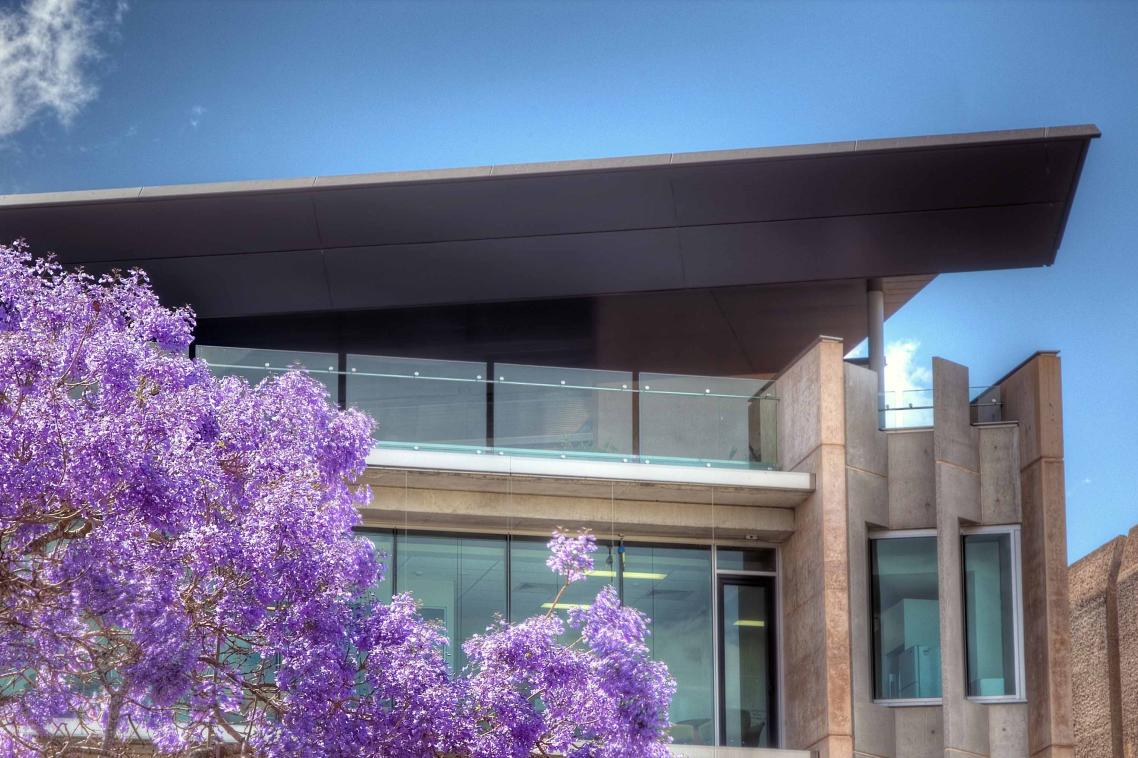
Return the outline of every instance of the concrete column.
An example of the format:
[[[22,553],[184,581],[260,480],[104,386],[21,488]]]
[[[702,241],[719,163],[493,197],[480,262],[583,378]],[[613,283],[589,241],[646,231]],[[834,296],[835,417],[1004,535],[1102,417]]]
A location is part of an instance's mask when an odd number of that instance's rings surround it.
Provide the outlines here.
[[[848,516],[847,512],[843,346],[840,340],[822,337],[777,378],[774,393],[778,398],[778,446],[783,469],[814,473],[816,491],[795,510],[794,534],[783,543],[781,589],[785,747],[812,750],[821,758],[851,758],[853,752],[851,700]]]
[[[1073,750],[1071,643],[1066,555],[1064,466],[1062,434],[1062,408],[1059,355],[1052,353],[1038,353],[998,383],[1004,402],[1004,420],[1018,422],[1023,519],[1022,530],[1023,594],[1025,627],[1025,655],[1028,703],[1029,756],[1033,758],[1072,758]]]
[[[884,427],[884,414],[881,409],[883,396],[885,389],[884,305],[884,296],[881,278],[867,279],[867,313],[869,368],[877,374],[877,391],[879,411],[879,426]]]
[[[933,431],[934,483],[936,514],[940,619],[943,737],[943,754],[945,758],[992,755],[989,742],[989,727],[986,708],[966,698],[966,642],[964,636],[964,606],[962,586],[961,526],[980,523],[982,513],[978,432],[970,423],[969,398],[969,375],[967,367],[939,358],[933,358],[934,427]]]

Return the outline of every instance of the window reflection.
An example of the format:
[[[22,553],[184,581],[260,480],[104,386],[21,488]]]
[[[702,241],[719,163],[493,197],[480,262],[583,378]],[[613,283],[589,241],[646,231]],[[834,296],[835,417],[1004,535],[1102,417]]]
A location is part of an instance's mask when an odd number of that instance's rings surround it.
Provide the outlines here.
[[[1013,560],[1012,535],[1005,532],[966,535],[963,539],[964,551],[964,585],[968,678],[968,695],[973,697],[1012,696],[1017,694]]]
[[[396,537],[396,560],[395,589],[397,593],[410,591],[421,604],[420,611],[423,617],[441,622],[446,628],[450,644],[447,654],[456,672],[466,663],[460,644],[475,634],[484,632],[498,614],[504,613],[506,608],[506,539],[502,537],[476,537],[407,533],[399,533]]]
[[[883,699],[940,698],[941,693],[937,548],[935,536],[875,539],[871,543],[876,698]]]
[[[552,572],[546,563],[549,553],[544,539],[517,537],[510,541],[510,577],[511,621],[518,622],[532,616],[547,613],[563,582],[562,577]],[[615,569],[615,551],[610,544],[598,540],[598,550],[593,554],[596,570],[584,580],[570,584],[558,602],[557,612],[564,621],[570,607],[590,604],[605,584],[616,584]],[[569,642],[577,638],[578,633],[567,629],[561,641]]]
[[[651,619],[648,643],[653,657],[666,663],[678,686],[671,705],[672,737],[677,744],[714,744],[713,708],[714,671],[712,649],[712,592],[710,551],[706,548],[671,547],[630,545],[626,547],[622,579],[624,603],[643,612]]]

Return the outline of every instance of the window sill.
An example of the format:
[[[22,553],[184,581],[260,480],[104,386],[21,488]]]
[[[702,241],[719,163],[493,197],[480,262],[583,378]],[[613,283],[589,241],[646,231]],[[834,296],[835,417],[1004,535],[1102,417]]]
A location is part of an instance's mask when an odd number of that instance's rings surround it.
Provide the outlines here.
[[[877,699],[873,700],[873,704],[888,707],[911,707],[934,706],[940,706],[943,702],[943,698],[913,698],[909,699]]]

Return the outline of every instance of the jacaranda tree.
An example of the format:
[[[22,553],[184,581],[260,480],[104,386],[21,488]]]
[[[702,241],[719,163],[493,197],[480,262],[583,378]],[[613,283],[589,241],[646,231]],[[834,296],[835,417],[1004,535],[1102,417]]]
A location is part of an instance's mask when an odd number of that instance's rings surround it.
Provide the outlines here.
[[[162,308],[141,271],[93,278],[36,258],[20,243],[0,249],[0,754],[118,755],[142,745],[170,755],[474,757],[667,755],[668,704],[675,687],[664,666],[648,656],[645,618],[606,587],[589,608],[573,609],[568,621],[580,640],[563,645],[564,623],[555,611],[512,625],[502,621],[465,643],[467,669],[453,677],[446,662],[444,631],[421,618],[409,594],[377,602],[368,592],[383,569],[381,557],[351,531],[370,490],[357,484],[371,443],[372,420],[355,411],[336,408],[320,384],[293,370],[250,386],[242,379],[214,377],[203,363],[184,357],[195,327],[192,311]],[[570,584],[592,568],[592,537],[557,533],[551,542],[550,567]]]

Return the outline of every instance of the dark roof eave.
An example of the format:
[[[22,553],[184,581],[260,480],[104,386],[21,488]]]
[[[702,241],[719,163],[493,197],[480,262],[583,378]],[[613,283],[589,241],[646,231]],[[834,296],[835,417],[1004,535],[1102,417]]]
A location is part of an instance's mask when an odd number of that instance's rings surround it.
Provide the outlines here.
[[[0,207],[50,206],[150,200],[324,190],[390,185],[471,181],[593,172],[597,173],[687,165],[716,165],[742,162],[836,156],[842,154],[893,153],[917,150],[1037,142],[1080,140],[1086,143],[1101,136],[1101,131],[1093,124],[909,137],[846,141],[770,147],[733,149],[561,161],[307,177],[265,180],[246,180],[176,185],[164,185],[23,194],[0,195]]]

